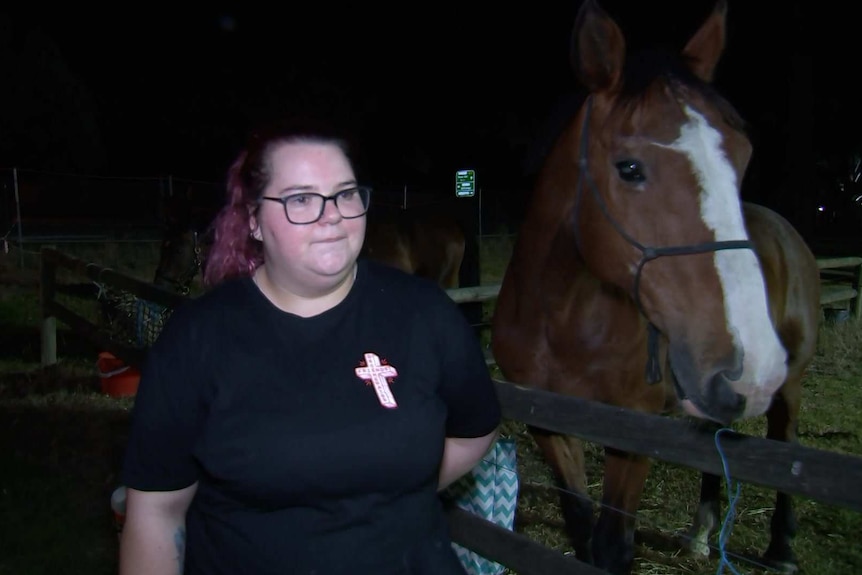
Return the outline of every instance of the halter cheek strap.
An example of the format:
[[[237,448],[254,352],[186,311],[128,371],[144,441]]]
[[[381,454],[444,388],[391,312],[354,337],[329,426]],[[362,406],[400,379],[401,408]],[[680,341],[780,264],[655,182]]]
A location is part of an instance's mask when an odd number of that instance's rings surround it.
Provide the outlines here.
[[[755,249],[751,240],[735,240],[708,242],[686,245],[661,247],[647,246],[638,241],[629,234],[610,213],[605,202],[589,172],[588,156],[589,134],[589,121],[592,109],[593,96],[589,95],[586,102],[586,108],[580,140],[579,175],[577,183],[574,221],[576,240],[580,245],[577,223],[582,189],[585,180],[603,216],[626,242],[640,251],[641,256],[636,269],[633,285],[633,298],[638,309],[648,322],[648,355],[646,371],[646,381],[651,384],[661,381],[662,375],[658,359],[659,330],[650,319],[643,307],[640,296],[640,284],[642,271],[646,263],[660,257],[706,253],[729,249]]]

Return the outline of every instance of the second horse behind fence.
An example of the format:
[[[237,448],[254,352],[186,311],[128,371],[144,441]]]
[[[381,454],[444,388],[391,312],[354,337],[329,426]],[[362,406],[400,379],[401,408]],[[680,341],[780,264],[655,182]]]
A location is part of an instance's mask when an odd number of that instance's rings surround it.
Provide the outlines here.
[[[364,257],[399,268],[406,272],[430,279],[446,290],[461,286],[460,275],[467,248],[467,233],[453,214],[443,211],[433,211],[422,209],[409,210],[399,208],[395,210],[370,212],[363,251]]]

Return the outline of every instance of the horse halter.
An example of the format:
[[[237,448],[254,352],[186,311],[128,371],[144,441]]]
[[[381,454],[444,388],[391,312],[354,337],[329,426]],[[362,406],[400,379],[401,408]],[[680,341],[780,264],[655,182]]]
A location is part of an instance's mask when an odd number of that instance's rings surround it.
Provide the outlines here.
[[[646,370],[646,379],[650,385],[662,380],[661,367],[658,360],[658,352],[659,330],[650,319],[642,305],[639,292],[641,273],[646,263],[660,257],[706,253],[729,249],[755,249],[751,240],[728,240],[676,246],[659,247],[643,245],[631,236],[610,213],[589,171],[588,159],[589,127],[593,96],[589,95],[586,102],[586,110],[580,140],[579,175],[576,190],[575,219],[577,238],[577,215],[580,207],[581,191],[585,180],[604,217],[611,225],[620,237],[641,252],[641,258],[637,266],[633,287],[634,301],[639,311],[648,321],[648,356]]]

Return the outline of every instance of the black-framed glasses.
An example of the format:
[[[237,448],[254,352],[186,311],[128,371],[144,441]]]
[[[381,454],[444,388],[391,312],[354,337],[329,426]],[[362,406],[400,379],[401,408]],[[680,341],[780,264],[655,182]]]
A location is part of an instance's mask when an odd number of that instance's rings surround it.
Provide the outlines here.
[[[293,224],[302,225],[316,223],[323,215],[327,202],[332,201],[343,219],[352,219],[360,217],[366,214],[370,202],[371,188],[366,186],[358,186],[353,188],[342,190],[331,196],[326,196],[311,192],[303,192],[280,197],[262,196],[261,200],[277,201],[283,205],[287,220]]]

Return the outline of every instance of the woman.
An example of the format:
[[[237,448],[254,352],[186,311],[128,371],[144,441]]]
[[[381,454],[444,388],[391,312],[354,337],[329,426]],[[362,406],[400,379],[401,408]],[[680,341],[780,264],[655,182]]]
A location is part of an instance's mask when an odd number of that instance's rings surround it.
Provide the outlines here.
[[[147,358],[135,403],[123,475],[128,495],[126,520],[121,541],[120,572],[125,575],[140,573],[417,574],[463,574],[451,546],[437,492],[473,468],[496,439],[501,412],[478,341],[457,306],[434,283],[358,258],[363,242],[370,191],[358,184],[343,141],[318,128],[294,126],[254,138],[229,171],[227,202],[214,223],[215,235],[204,277],[210,291],[175,311]]]

